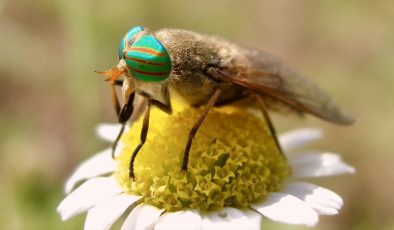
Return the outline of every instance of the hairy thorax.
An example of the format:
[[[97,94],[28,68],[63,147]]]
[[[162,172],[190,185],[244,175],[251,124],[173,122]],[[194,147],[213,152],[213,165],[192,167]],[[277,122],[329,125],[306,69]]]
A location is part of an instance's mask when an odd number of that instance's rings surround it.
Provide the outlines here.
[[[217,87],[221,88],[223,92],[219,98],[218,103],[229,101],[243,93],[242,87],[236,85],[231,83],[226,83],[220,82],[208,74],[208,70],[211,68],[223,70],[229,68],[233,65],[241,65],[241,60],[240,55],[236,54],[238,48],[227,42],[211,37],[197,34],[189,31],[179,30],[167,30],[159,30],[155,35],[166,48],[169,52],[171,56],[172,66],[171,76],[166,80],[170,91],[171,97],[177,100],[181,100],[189,104],[197,106],[206,103]]]

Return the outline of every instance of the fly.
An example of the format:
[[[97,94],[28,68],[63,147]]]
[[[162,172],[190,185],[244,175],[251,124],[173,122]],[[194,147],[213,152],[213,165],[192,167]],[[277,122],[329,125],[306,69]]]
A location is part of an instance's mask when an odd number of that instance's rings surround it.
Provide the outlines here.
[[[129,167],[129,177],[135,180],[134,169],[134,161],[139,151],[145,143],[149,128],[149,118],[151,106],[155,106],[168,114],[172,114],[171,95],[176,95],[194,107],[205,106],[203,112],[190,130],[183,154],[182,172],[186,172],[188,167],[189,154],[193,139],[204,119],[212,107],[229,104],[235,101],[246,98],[253,99],[260,109],[278,148],[281,151],[275,130],[267,111],[275,106],[286,107],[298,113],[308,113],[327,121],[341,125],[349,125],[354,123],[354,119],[340,110],[325,92],[320,89],[316,84],[300,75],[283,63],[277,58],[260,50],[241,47],[221,39],[184,30],[172,29],[163,29],[151,34],[145,27],[137,26],[128,31],[121,41],[118,53],[119,62],[117,67],[98,73],[108,77],[107,81],[112,82],[112,93],[113,103],[122,127],[116,140],[113,144],[112,157],[127,122],[131,116],[138,116],[140,108],[144,108],[143,123],[140,136],[140,142],[131,155]],[[116,85],[122,85],[122,97],[124,104],[120,105],[115,89]],[[136,103],[137,99],[136,95],[143,99]],[[124,80],[119,80],[120,76],[124,76]]]

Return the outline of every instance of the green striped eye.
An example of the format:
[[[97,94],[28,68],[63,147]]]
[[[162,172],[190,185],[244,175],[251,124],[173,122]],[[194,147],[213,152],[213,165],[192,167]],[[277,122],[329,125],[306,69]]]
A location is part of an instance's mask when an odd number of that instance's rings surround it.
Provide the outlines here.
[[[124,57],[127,66],[131,74],[135,77],[140,80],[147,81],[161,81],[166,79],[170,74],[172,66],[171,60],[169,54],[165,48],[154,36],[150,35],[144,35],[133,43],[127,50]]]
[[[137,26],[128,31],[125,36],[124,36],[120,42],[119,50],[118,51],[118,57],[120,61],[122,58],[124,49],[130,45],[128,44],[133,37],[138,33],[145,30],[144,29],[142,26]]]

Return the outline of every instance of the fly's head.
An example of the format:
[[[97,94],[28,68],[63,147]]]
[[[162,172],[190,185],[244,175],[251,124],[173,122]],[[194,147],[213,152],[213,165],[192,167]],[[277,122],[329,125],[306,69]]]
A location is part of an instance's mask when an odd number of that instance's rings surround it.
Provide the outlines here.
[[[123,86],[123,91],[127,90],[130,91],[131,86],[135,91],[140,93],[145,96],[150,97],[157,100],[162,101],[163,82],[170,76],[172,65],[171,59],[167,50],[157,38],[149,33],[144,27],[138,26],[128,31],[125,36],[121,39],[118,52],[118,57],[119,63],[116,67],[109,70],[97,73],[109,77],[105,80],[112,82],[112,83],[118,80],[122,76],[126,77]]]

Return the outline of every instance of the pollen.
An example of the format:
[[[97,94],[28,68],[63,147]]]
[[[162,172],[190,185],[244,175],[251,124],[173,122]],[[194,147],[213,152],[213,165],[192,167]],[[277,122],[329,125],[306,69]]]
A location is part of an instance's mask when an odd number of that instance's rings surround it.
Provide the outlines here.
[[[264,199],[268,193],[280,190],[284,179],[290,175],[291,171],[287,161],[277,148],[273,139],[268,131],[268,127],[262,118],[242,109],[231,107],[227,109],[212,109],[207,116],[198,131],[191,147],[188,170],[186,174],[181,173],[181,168],[184,150],[190,129],[202,114],[202,109],[190,108],[179,106],[172,115],[168,115],[155,108],[151,110],[150,124],[147,140],[136,158],[134,168],[136,180],[130,180],[128,176],[129,160],[134,148],[138,145],[142,119],[133,124],[129,131],[123,135],[122,139],[124,146],[117,159],[119,164],[115,174],[119,182],[126,192],[143,196],[144,202],[169,211],[175,211],[187,208],[197,209],[203,211],[211,211],[225,207],[246,208],[251,203]]]

